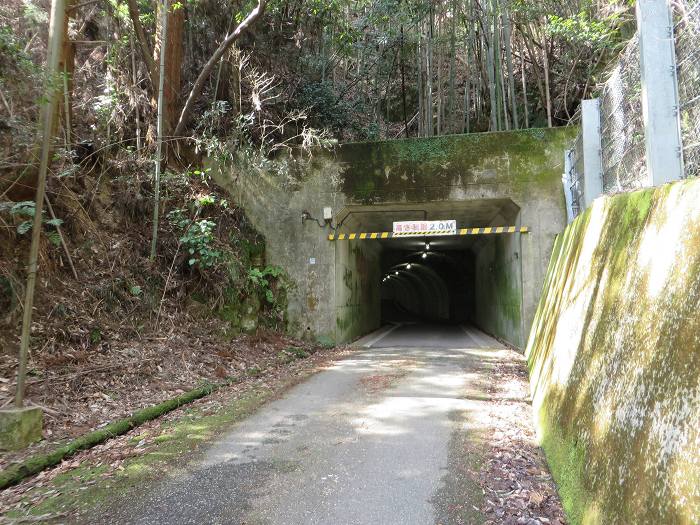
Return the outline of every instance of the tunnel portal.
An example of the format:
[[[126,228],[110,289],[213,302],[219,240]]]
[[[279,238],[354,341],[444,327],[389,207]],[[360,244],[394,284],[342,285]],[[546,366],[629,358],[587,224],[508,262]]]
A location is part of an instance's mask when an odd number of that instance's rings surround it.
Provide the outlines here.
[[[285,154],[258,164],[241,157],[233,166],[212,171],[218,183],[229,190],[252,224],[266,239],[265,263],[282,267],[290,278],[284,319],[290,333],[306,339],[338,343],[354,341],[386,322],[419,320],[449,323],[470,322],[486,332],[524,349],[545,278],[545,273],[556,235],[565,228],[567,217],[561,178],[564,152],[578,132],[573,127],[340,144],[331,150],[315,149],[313,155]],[[458,227],[527,226],[530,232],[457,237],[433,237],[425,260],[422,256],[425,239],[329,240],[334,233],[392,231],[393,220],[456,219]]]
[[[341,323],[353,323],[356,333],[366,333],[387,323],[471,324],[506,340],[519,341],[522,336],[522,272],[520,262],[520,233],[510,233],[475,235],[419,236],[360,239],[360,232],[390,232],[395,221],[418,220],[456,220],[458,228],[490,228],[520,226],[519,208],[510,199],[479,199],[470,201],[427,203],[419,207],[400,205],[346,207],[337,217],[338,226],[333,236],[336,240],[336,262],[344,269],[340,273],[343,279],[336,289],[337,301],[344,306],[339,317]]]

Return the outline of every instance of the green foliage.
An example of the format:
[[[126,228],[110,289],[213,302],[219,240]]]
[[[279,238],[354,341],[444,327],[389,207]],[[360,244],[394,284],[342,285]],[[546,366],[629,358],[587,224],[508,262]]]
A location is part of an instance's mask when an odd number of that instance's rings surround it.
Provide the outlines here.
[[[10,215],[32,217],[32,219],[35,215],[35,205],[34,201],[22,201],[15,203],[4,203],[0,204],[0,211],[9,207]]]
[[[102,339],[102,334],[100,328],[96,327],[91,330],[89,336],[91,345],[92,344],[98,344]]]
[[[35,205],[34,201],[21,201],[19,202],[4,202],[0,203],[0,212],[7,212],[11,217],[22,218],[27,218],[19,223],[16,228],[16,232],[20,235],[24,235],[31,231],[33,224],[33,219],[36,213]],[[56,228],[63,224],[63,220],[58,218],[50,219],[43,217],[42,222],[45,225],[51,227],[46,229],[45,233],[50,242],[55,245],[60,245],[60,237],[57,232]]]
[[[246,370],[247,374],[251,376],[252,377],[258,377],[262,375],[263,371],[260,367],[254,366],[252,367],[251,367]]]
[[[275,295],[271,286],[272,279],[277,279],[285,273],[280,267],[274,266],[267,266],[261,269],[255,267],[248,270],[248,278],[253,287],[261,291],[266,300],[270,304],[275,304]]]
[[[215,237],[214,232],[216,227],[216,223],[210,219],[200,218],[190,219],[187,215],[185,209],[177,209],[170,212],[167,216],[170,222],[181,234],[179,241],[182,245],[189,255],[188,266],[196,266],[202,269],[208,269],[212,268],[220,263],[222,259],[222,251],[214,247],[215,243]]]
[[[599,50],[613,47],[618,38],[618,32],[616,28],[616,23],[619,18],[619,15],[612,15],[601,21],[592,19],[590,14],[584,11],[582,11],[571,17],[562,17],[555,15],[549,15],[547,27],[548,33],[552,36],[561,37],[573,44],[587,46],[595,50]]]
[[[196,205],[201,208],[207,206],[216,204],[216,196],[212,194],[205,194],[197,197],[196,200]],[[226,201],[221,201],[224,202]]]
[[[222,163],[226,163],[233,159],[232,153],[235,149],[234,145],[240,142],[241,136],[245,136],[247,117],[241,115],[231,118],[230,113],[231,107],[229,103],[224,101],[215,101],[210,108],[203,112],[199,119],[197,127],[197,132],[193,137],[196,151],[205,152],[208,157],[215,158]],[[205,172],[195,170],[195,174],[202,176]],[[223,131],[229,128],[233,122],[233,130]]]
[[[46,10],[41,7],[30,0],[25,0],[24,5],[24,12],[23,14],[25,19],[32,24],[36,25],[43,24],[48,22],[48,14]]]
[[[337,133],[349,125],[349,121],[350,109],[347,103],[341,100],[335,93],[330,82],[311,82],[302,86],[296,98],[295,103],[298,107],[307,111],[311,124],[318,127],[326,127]]]
[[[326,348],[332,348],[336,346],[336,344],[334,340],[327,336],[323,335],[317,338],[317,343],[323,347]]]
[[[278,355],[278,358],[284,363],[289,363],[297,359],[304,359],[308,358],[311,354],[302,348],[290,346],[281,351]]]
[[[34,71],[38,68],[33,62],[10,27],[0,26],[0,57],[3,57],[0,61],[0,79],[4,78],[10,71],[12,65],[22,70],[29,71]]]
[[[373,141],[379,139],[381,130],[377,122],[372,122],[365,127],[361,131],[361,136],[363,140]]]
[[[295,357],[299,359],[304,359],[309,357],[310,355],[308,352],[301,348],[297,347],[289,347],[285,349],[285,352],[289,353]]]

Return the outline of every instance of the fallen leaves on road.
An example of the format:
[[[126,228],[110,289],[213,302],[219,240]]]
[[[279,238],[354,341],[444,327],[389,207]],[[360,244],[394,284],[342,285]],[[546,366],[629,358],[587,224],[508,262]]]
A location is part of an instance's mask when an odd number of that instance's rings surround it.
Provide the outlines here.
[[[241,336],[228,342],[222,340],[212,326],[202,323],[198,328],[190,324],[163,333],[159,336],[125,341],[115,341],[103,350],[94,351],[83,355],[68,349],[62,352],[40,354],[39,358],[30,360],[31,375],[28,381],[27,397],[30,403],[41,407],[44,412],[44,442],[19,453],[0,454],[0,469],[27,456],[90,431],[127,416],[138,409],[165,401],[206,382],[220,382],[223,377],[256,376],[261,370],[285,364],[286,359],[279,354],[290,346],[301,347],[310,353],[316,351],[315,347],[276,333],[263,333],[253,336]],[[0,406],[11,403],[15,384],[0,384]],[[13,377],[16,359],[7,358],[0,366],[0,376]]]
[[[544,456],[535,439],[525,359],[518,351],[506,350],[506,359],[500,359],[491,373],[489,392],[494,402],[490,403],[490,417],[492,429],[487,455],[481,469],[479,482],[484,492],[485,505],[482,510],[488,518],[484,525],[565,525],[566,519],[552,478],[547,468]]]
[[[251,355],[257,355],[260,372],[254,375],[246,375],[243,380],[146,423],[132,430],[85,451],[80,452],[56,466],[0,492],[0,525],[4,523],[2,514],[10,510],[23,512],[47,499],[61,495],[59,490],[50,489],[55,478],[63,474],[71,475],[71,471],[79,467],[89,465],[92,470],[102,466],[104,470],[97,478],[81,482],[81,491],[96,483],[106,482],[123,469],[128,459],[151,452],[165,436],[163,425],[177,420],[194,410],[200,416],[214,414],[254,391],[262,389],[278,392],[307,376],[309,372],[324,367],[329,362],[349,352],[348,348],[318,349],[305,345],[315,353],[306,358],[293,361],[274,359],[280,346],[286,347],[291,340],[283,336],[275,335],[247,339]],[[34,452],[39,448],[48,448],[46,444],[33,447]],[[294,341],[296,347],[300,346],[300,341]],[[28,521],[37,517],[27,516]],[[260,366],[267,362],[269,366]],[[24,452],[17,458],[28,453]],[[236,354],[231,350],[231,356]]]

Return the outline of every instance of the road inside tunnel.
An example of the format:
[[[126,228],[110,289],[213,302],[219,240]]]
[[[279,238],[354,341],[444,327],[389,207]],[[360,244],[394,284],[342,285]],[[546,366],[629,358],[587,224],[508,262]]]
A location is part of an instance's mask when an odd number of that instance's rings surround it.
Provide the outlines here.
[[[388,243],[381,254],[382,279],[380,283],[381,311],[381,324],[392,322],[424,322],[437,324],[444,323],[460,323],[472,320],[475,306],[475,295],[474,282],[476,258],[474,253],[471,249],[474,239],[412,239],[394,246]]]
[[[336,255],[341,267],[342,282],[338,286],[339,326],[344,327],[347,318],[351,319],[348,340],[360,337],[384,325],[394,323],[411,323],[434,326],[472,326],[519,346],[523,342],[522,305],[521,233],[491,233],[476,235],[417,236],[369,239],[336,240]],[[472,201],[426,203],[419,206],[359,206],[347,209],[339,221],[339,232],[391,232],[395,221],[418,220],[456,220],[458,228],[493,228],[519,225],[519,208],[509,199],[480,199]]]

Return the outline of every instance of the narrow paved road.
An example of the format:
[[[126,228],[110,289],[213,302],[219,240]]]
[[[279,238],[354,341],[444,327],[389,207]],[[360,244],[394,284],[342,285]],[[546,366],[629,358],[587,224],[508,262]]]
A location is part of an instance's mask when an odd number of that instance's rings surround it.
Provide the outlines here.
[[[494,349],[502,348],[499,343],[472,327],[404,325],[390,329],[385,328],[357,343],[362,349],[289,391],[283,398],[269,404],[226,434],[183,474],[145,490],[141,498],[104,516],[105,523],[130,523],[219,524],[420,524],[481,523],[483,519],[478,512],[481,492],[467,473],[477,467],[486,428],[478,421],[484,405],[485,371]]]

